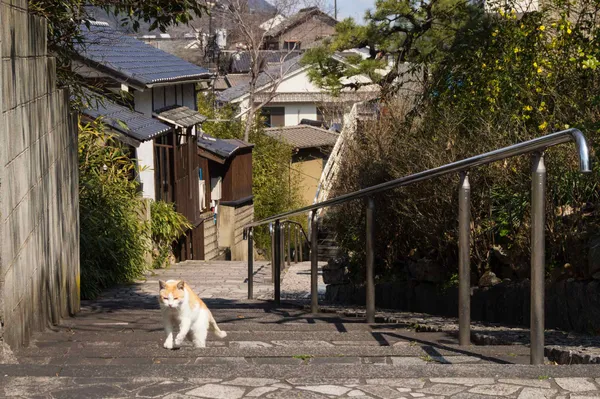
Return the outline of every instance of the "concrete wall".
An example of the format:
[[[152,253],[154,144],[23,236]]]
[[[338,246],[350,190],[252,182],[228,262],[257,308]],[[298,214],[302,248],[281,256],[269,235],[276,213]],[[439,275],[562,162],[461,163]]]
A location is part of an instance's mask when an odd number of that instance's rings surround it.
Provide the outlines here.
[[[234,213],[235,217],[233,233],[233,240],[231,246],[231,260],[247,260],[247,242],[243,240],[243,227],[254,220],[254,204],[249,204],[235,208]]]
[[[205,233],[204,238],[204,260],[210,260],[215,259],[219,254],[218,235],[217,226],[214,222],[212,218],[204,222]],[[202,214],[203,218],[207,218],[214,215],[212,212]]]
[[[284,104],[285,109],[285,126],[295,126],[299,124],[303,118],[304,119],[317,120],[317,109],[316,104],[312,103],[288,103]]]
[[[247,260],[247,242],[243,240],[243,226],[253,221],[254,213],[254,204],[250,204],[238,207],[233,207],[220,205],[218,216],[218,243],[220,248],[230,248],[231,260]]]
[[[296,173],[296,178],[298,182],[302,200],[304,205],[311,205],[315,197],[321,175],[323,170],[324,162],[325,162],[323,158],[302,158],[297,160],[292,163],[292,173]]]
[[[27,13],[27,1],[0,0],[0,46],[1,50],[0,77],[0,253],[0,339],[14,348],[27,344],[31,334],[79,310],[79,246],[77,133],[75,116],[69,112],[68,92],[56,89],[55,60],[47,55],[46,22]]]

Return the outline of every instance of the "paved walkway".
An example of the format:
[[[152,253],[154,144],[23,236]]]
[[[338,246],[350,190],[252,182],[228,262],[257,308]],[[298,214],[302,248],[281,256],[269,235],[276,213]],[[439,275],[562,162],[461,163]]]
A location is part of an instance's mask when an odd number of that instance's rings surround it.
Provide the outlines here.
[[[378,399],[428,397],[479,398],[498,396],[518,398],[567,398],[600,397],[600,368],[596,366],[529,366],[527,346],[476,346],[461,349],[452,334],[445,332],[418,332],[402,324],[385,322],[369,325],[359,318],[335,314],[313,315],[294,305],[272,306],[269,302],[258,300],[248,301],[245,282],[246,264],[234,262],[186,262],[151,276],[144,282],[108,291],[96,301],[84,303],[82,313],[50,331],[35,336],[29,347],[15,353],[19,364],[0,364],[0,397],[91,398],[128,397],[201,398],[322,398],[345,397]],[[159,279],[183,278],[205,299],[221,328],[229,334],[223,341],[209,336],[208,348],[196,349],[186,343],[180,350],[171,351],[161,348],[164,338],[156,296]],[[306,298],[301,287],[309,264],[298,264],[285,273],[281,291],[292,298]],[[254,288],[257,296],[267,297],[271,294],[270,266],[257,262]]]

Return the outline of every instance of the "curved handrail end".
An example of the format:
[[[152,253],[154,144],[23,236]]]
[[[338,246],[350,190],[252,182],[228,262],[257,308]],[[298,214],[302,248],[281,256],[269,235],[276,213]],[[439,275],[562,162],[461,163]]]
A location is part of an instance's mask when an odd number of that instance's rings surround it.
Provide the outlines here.
[[[592,168],[591,161],[589,155],[589,146],[587,140],[581,131],[572,127],[571,129],[568,129],[575,143],[578,151],[580,167],[579,165],[580,172],[585,173],[592,173]]]

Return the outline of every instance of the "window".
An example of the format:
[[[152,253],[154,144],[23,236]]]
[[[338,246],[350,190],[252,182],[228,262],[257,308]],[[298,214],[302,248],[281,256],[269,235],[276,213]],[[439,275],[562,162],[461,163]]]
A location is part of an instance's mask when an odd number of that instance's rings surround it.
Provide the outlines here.
[[[261,114],[265,119],[265,123],[266,127],[281,127],[285,126],[285,107],[263,107],[261,110]]]
[[[284,41],[283,46],[283,50],[300,50],[301,48],[301,42],[299,41]]]

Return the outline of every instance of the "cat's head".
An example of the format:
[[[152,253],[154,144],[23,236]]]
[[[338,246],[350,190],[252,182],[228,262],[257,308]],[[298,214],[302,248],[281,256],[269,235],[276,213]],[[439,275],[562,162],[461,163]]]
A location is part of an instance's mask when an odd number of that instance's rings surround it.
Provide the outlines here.
[[[174,309],[180,307],[184,300],[185,295],[184,284],[185,284],[183,280],[170,280],[166,281],[159,280],[159,289],[160,287],[159,296],[160,296],[159,301],[166,307],[172,308]]]

